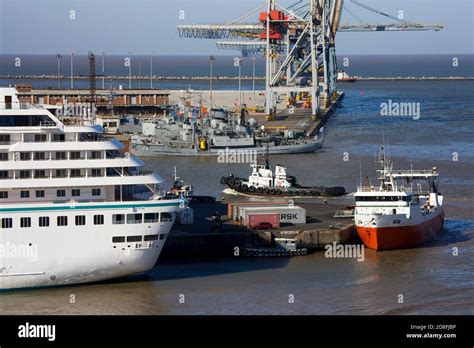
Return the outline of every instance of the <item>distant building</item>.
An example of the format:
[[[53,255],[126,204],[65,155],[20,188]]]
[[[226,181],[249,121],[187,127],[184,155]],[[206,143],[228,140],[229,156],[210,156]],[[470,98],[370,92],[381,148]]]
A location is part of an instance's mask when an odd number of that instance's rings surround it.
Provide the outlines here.
[[[114,114],[122,115],[131,113],[142,114],[161,114],[169,104],[169,94],[159,90],[151,89],[128,90],[120,89],[112,90],[96,90],[96,105],[98,114],[110,114],[113,106]],[[90,92],[86,89],[63,89],[59,90],[53,89],[33,89],[31,84],[19,84],[15,86],[18,92],[20,102],[25,103],[51,105],[57,105],[62,106],[66,104],[88,104]]]

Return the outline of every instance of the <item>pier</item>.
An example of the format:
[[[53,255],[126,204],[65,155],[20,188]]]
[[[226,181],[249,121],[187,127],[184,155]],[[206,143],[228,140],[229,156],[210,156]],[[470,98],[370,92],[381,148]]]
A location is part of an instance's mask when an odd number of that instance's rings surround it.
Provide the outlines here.
[[[343,244],[357,243],[359,239],[356,235],[352,217],[348,215],[344,216],[341,212],[347,211],[345,206],[337,199],[311,199],[299,198],[294,199],[294,204],[306,209],[306,224],[293,225],[289,224],[283,225],[279,228],[267,230],[255,230],[249,229],[230,219],[227,215],[227,203],[234,202],[250,202],[249,197],[224,195],[225,200],[212,203],[191,203],[194,213],[194,223],[190,225],[175,225],[165,245],[162,258],[224,257],[222,258],[240,256],[239,252],[242,247],[268,247],[272,246],[274,238],[286,238],[297,239],[298,247],[308,248],[310,252],[322,249],[325,245],[334,243]],[[220,212],[223,223],[219,230],[212,230],[210,218],[215,211]]]

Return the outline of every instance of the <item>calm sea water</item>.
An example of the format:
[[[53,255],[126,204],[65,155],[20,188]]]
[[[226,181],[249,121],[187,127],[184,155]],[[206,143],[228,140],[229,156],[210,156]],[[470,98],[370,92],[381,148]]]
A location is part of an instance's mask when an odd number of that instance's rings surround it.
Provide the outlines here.
[[[425,76],[436,77],[474,77],[474,55],[462,54],[460,55],[374,55],[369,56],[359,55],[338,56],[338,66],[352,75],[368,77],[393,77],[404,76],[421,77]],[[4,54],[0,56],[0,75],[24,76],[31,75],[55,75],[57,71],[57,60],[55,54],[47,55],[26,55]],[[209,76],[210,71],[208,56],[154,56],[153,61],[153,75],[160,76],[190,77]],[[96,63],[96,75],[102,75],[102,70],[106,76],[128,76],[129,70],[124,64],[125,56],[105,56],[104,70],[102,67],[102,56],[97,54]],[[234,56],[217,56],[213,66],[214,76],[238,76],[238,68],[234,67]],[[190,86],[196,90],[206,90],[210,87],[208,81],[153,81],[154,88],[175,89],[181,89]],[[131,56],[131,76],[151,76],[151,56]],[[32,83],[35,88],[57,88],[57,80],[36,80],[26,79],[20,80],[0,79],[0,85],[6,85],[18,83]],[[74,55],[74,75],[88,76],[88,58],[83,55]],[[70,56],[65,52],[61,64],[61,74],[65,77],[62,82],[62,88],[70,88]],[[252,57],[244,57],[242,63],[242,76],[253,76],[253,64]],[[218,89],[237,89],[238,81],[215,81],[213,88]],[[113,78],[105,80],[105,88],[116,87],[120,85],[128,86],[128,80],[118,80]],[[265,66],[262,58],[258,58],[256,62],[256,76],[265,76]],[[88,88],[88,80],[76,80],[74,84],[76,88]],[[244,81],[242,87],[248,90],[252,88],[252,81]],[[150,81],[145,79],[140,82],[140,86],[146,88],[150,87]],[[97,83],[98,88],[102,88],[102,80],[99,76]],[[139,87],[139,81],[132,81],[132,87]],[[257,87],[263,87],[263,81],[257,81]],[[453,65],[453,58],[457,58],[457,64]]]
[[[12,292],[0,294],[0,313],[5,314],[310,314],[474,314],[474,178],[474,148],[473,141],[474,119],[474,81],[420,81],[374,82],[362,81],[340,86],[346,93],[345,101],[325,126],[326,136],[324,149],[314,154],[272,157],[270,162],[285,164],[302,182],[320,185],[344,185],[351,193],[355,190],[361,164],[363,174],[374,178],[375,171],[374,155],[384,137],[397,168],[430,168],[437,165],[441,174],[440,189],[445,196],[446,221],[444,235],[420,248],[381,252],[366,250],[364,262],[353,259],[327,259],[322,252],[300,258],[254,259],[235,258],[211,260],[162,261],[145,277],[139,276],[98,284],[51,289]],[[231,173],[243,176],[249,174],[247,165],[223,165],[210,158],[145,158],[148,169],[154,169],[170,182],[176,165],[180,176],[194,184],[198,194],[220,195],[223,188],[219,183],[219,176]],[[380,103],[388,101],[419,102],[421,114],[418,120],[406,117],[380,117]],[[334,201],[349,205],[353,200],[348,196]],[[69,303],[71,293],[76,296],[76,304]],[[295,303],[288,303],[289,295],[295,295]],[[185,295],[185,303],[179,303],[180,295]],[[349,161],[343,161],[344,153],[349,154]],[[403,295],[404,303],[398,303],[399,295]],[[459,255],[452,255],[455,247]]]

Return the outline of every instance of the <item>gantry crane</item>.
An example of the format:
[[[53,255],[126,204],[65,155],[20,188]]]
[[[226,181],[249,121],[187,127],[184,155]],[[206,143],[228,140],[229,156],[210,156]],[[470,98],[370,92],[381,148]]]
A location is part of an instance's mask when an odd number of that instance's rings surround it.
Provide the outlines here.
[[[368,24],[361,21],[349,10],[344,7],[344,0],[299,0],[287,7],[282,6],[275,0],[266,0],[266,2],[228,24],[190,25],[179,25],[178,30],[180,37],[234,40],[239,37],[240,41],[217,41],[217,47],[221,49],[232,49],[241,51],[243,55],[263,55],[266,60],[266,111],[268,115],[275,115],[277,94],[286,93],[291,101],[296,95],[302,93],[310,97],[311,112],[314,117],[323,109],[327,108],[336,95],[337,70],[335,44],[336,31],[344,32],[367,31],[365,32],[437,30],[443,29],[441,25],[423,25],[395,17],[361,3],[357,0],[349,0],[353,4],[396,21],[390,24]],[[348,24],[340,25],[343,9],[359,21],[358,25]],[[248,19],[258,14],[259,18],[257,23],[247,23]]]

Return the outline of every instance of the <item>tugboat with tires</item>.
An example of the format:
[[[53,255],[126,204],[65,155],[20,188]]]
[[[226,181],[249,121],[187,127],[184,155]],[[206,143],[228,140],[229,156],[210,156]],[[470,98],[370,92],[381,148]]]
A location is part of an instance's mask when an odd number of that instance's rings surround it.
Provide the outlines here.
[[[324,197],[336,197],[345,195],[346,191],[344,187],[322,187],[318,186],[312,187],[303,186],[299,184],[294,176],[287,176],[285,167],[281,165],[276,165],[274,174],[269,164],[267,155],[266,164],[251,164],[252,172],[248,179],[239,178],[232,175],[225,177],[221,177],[221,184],[226,185],[234,191],[244,194],[256,196],[296,197],[315,197],[319,196]]]

